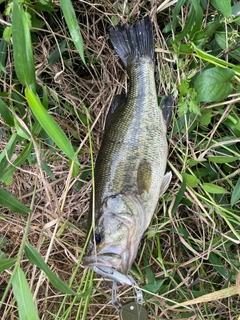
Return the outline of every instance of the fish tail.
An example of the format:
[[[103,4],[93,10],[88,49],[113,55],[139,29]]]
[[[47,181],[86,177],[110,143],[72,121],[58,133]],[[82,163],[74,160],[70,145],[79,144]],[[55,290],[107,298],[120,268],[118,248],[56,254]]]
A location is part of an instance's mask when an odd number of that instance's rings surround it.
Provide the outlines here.
[[[140,61],[145,61],[152,62],[154,59],[154,39],[152,23],[149,17],[150,16],[146,16],[134,26],[129,24],[119,24],[114,28],[110,28],[109,31],[110,40],[117,54],[118,54],[126,69],[129,70],[132,66]]]

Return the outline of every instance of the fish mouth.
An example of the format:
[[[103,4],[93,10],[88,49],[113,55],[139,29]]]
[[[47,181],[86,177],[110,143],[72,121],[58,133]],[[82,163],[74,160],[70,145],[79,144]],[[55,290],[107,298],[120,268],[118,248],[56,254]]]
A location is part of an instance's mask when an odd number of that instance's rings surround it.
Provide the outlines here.
[[[88,267],[98,274],[102,276],[104,278],[110,279],[118,283],[122,284],[131,285],[129,286],[133,285],[133,280],[128,277],[127,275],[123,274],[115,269],[114,267],[107,266],[100,264],[89,264]]]
[[[95,272],[100,275],[104,278],[111,279],[119,283],[128,285],[132,285],[133,283],[125,273],[124,269],[122,266],[122,259],[120,254],[106,253],[99,255],[84,256],[83,263]]]

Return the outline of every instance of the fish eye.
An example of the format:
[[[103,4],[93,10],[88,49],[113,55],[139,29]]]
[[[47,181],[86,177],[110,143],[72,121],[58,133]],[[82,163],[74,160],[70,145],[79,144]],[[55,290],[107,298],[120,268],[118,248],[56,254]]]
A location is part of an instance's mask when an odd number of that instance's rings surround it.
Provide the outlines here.
[[[102,239],[100,234],[95,234],[95,242],[96,244],[100,244],[100,243]]]

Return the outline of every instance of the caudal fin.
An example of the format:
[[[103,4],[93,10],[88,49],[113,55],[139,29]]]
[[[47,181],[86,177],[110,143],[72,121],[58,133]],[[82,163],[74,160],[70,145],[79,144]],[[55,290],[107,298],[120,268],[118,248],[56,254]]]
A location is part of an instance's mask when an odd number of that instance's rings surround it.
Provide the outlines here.
[[[119,56],[123,63],[126,69],[129,69],[133,64],[137,63],[141,60],[147,60],[152,61],[154,58],[154,40],[152,23],[149,17],[149,15],[138,22],[135,26],[128,24],[119,24],[114,28],[110,28],[109,31],[110,40],[116,52]]]

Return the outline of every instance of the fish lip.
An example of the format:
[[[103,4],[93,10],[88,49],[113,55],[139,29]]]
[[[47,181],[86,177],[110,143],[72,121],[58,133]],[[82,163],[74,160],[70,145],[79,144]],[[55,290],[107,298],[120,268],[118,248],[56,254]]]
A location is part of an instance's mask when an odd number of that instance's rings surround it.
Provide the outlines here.
[[[130,279],[127,275],[123,274],[112,267],[103,265],[101,264],[89,264],[88,267],[98,274],[100,274],[102,277],[111,279],[116,282],[119,283],[123,284],[130,285],[130,286],[134,284],[133,280]]]
[[[105,278],[110,279],[117,282],[118,283],[129,285],[133,285],[133,281],[129,279],[129,277],[125,274],[120,271],[116,268],[108,261],[107,257],[112,258],[113,254],[109,255],[105,254],[101,255],[98,255],[96,260],[96,256],[94,256],[84,257],[83,263],[89,268],[91,269],[98,274]],[[121,257],[118,253],[113,255],[120,259]]]

